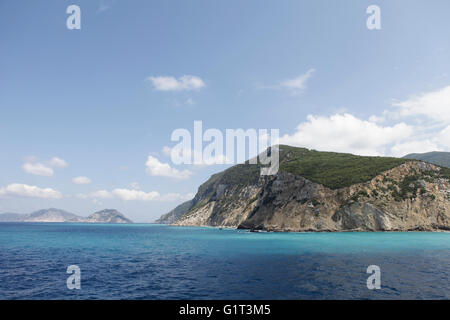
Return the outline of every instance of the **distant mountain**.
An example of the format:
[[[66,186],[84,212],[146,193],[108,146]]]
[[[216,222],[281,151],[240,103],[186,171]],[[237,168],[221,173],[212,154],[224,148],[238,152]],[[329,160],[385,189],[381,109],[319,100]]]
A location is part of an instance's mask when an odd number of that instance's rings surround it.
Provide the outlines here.
[[[85,219],[86,222],[111,223],[132,223],[132,221],[127,218],[122,214],[118,211],[114,209],[105,209],[100,211],[99,211],[92,214]]]
[[[22,216],[24,216],[23,214],[13,213],[2,213],[4,214],[0,214],[0,222],[11,222],[20,221]]]
[[[403,157],[403,158],[420,160],[424,161],[438,165],[443,166],[450,168],[450,152],[440,152],[434,151],[436,152],[420,153],[415,153],[409,154]]]
[[[27,222],[80,222],[83,218],[72,213],[62,210],[54,208],[44,209],[36,211],[30,214],[24,216],[22,221]]]
[[[54,208],[49,208],[36,211],[29,214],[8,213],[0,214],[0,222],[81,222],[84,218],[76,215],[72,213],[62,210]]]
[[[60,209],[52,208],[35,211],[29,214],[5,213],[0,215],[0,222],[74,222],[105,223],[131,223],[133,222],[116,210],[112,209],[106,209],[92,214],[86,218]]]

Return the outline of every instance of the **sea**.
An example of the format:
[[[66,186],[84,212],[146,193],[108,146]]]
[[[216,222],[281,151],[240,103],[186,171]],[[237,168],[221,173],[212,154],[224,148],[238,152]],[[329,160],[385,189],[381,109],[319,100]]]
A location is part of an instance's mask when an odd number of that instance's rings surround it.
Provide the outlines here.
[[[152,224],[13,223],[0,223],[0,299],[238,299],[428,299],[450,299],[450,233],[410,232],[283,233],[255,233],[242,230],[195,227],[180,227]],[[379,287],[374,287],[374,275],[379,281]]]

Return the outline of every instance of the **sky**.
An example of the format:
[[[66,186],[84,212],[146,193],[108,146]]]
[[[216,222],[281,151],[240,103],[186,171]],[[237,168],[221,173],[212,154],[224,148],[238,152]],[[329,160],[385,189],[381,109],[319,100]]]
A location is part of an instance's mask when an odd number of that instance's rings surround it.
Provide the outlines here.
[[[327,151],[348,152],[361,155],[402,156],[413,152],[450,151],[450,4],[449,0],[421,1],[348,0],[344,1],[257,0],[191,1],[54,0],[46,1],[1,0],[0,9],[0,212],[28,213],[43,208],[56,207],[84,216],[105,208],[115,208],[136,222],[149,222],[194,196],[200,184],[230,165],[176,165],[171,160],[170,151],[176,143],[170,140],[174,129],[184,128],[192,132],[195,120],[201,120],[204,128],[231,129],[279,129],[281,143]],[[81,10],[81,29],[68,29],[66,8],[76,4]],[[381,29],[369,30],[366,23],[370,15],[366,11],[371,4],[380,7]]]

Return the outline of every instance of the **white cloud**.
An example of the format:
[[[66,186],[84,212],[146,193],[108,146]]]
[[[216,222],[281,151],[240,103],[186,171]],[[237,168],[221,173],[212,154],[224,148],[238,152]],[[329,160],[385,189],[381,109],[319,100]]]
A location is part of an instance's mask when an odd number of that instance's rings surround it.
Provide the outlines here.
[[[23,170],[28,173],[30,174],[42,176],[53,176],[54,172],[52,168],[45,165],[41,163],[35,163],[27,162],[22,165]]]
[[[91,199],[95,200],[102,199],[112,199],[114,198],[126,201],[148,201],[169,202],[173,202],[181,200],[188,200],[194,197],[193,193],[184,194],[174,193],[170,193],[161,195],[159,192],[155,191],[147,192],[139,190],[133,189],[117,188],[111,191],[101,190],[88,194],[77,194],[76,197],[82,199]]]
[[[26,162],[22,166],[24,171],[30,174],[42,176],[53,176],[54,172],[53,168],[63,168],[68,166],[67,162],[60,158],[54,157],[48,161],[44,164],[38,161],[36,157],[27,157]]]
[[[362,155],[383,155],[390,152],[386,149],[390,145],[402,141],[409,137],[413,134],[413,127],[403,123],[399,123],[392,126],[381,126],[376,123],[369,121],[360,119],[350,114],[346,113],[344,114],[336,114],[328,117],[308,115],[307,122],[300,123],[297,127],[295,133],[291,135],[285,135],[280,138],[280,143],[326,151],[347,152]]]
[[[450,86],[448,86],[438,90],[417,95],[412,97],[407,100],[393,103],[393,106],[398,108],[398,112],[400,116],[424,116],[438,122],[450,122]]]
[[[309,115],[306,122],[302,122],[296,129],[295,133],[291,135],[285,135],[279,140],[283,143],[328,151],[347,152],[364,155],[380,155],[403,156],[410,153],[423,153],[433,151],[450,150],[450,85],[441,89],[416,95],[405,101],[393,103],[394,110],[390,109],[381,111],[381,116],[372,116],[367,120],[360,119],[348,113],[325,116],[315,116]],[[385,123],[392,123],[386,126]]]
[[[80,199],[110,199],[114,198],[114,195],[110,192],[106,190],[100,190],[87,194],[79,193],[74,196]]]
[[[62,194],[58,191],[50,188],[40,188],[36,186],[30,186],[30,185],[14,183],[9,185],[6,187],[0,188],[0,196],[12,196],[25,197],[36,198],[57,199],[62,198]]]
[[[63,168],[68,166],[68,163],[64,160],[60,158],[57,157],[53,157],[52,159],[48,161],[49,166],[56,168]]]
[[[160,162],[158,159],[152,156],[148,156],[146,163],[146,170],[149,175],[154,176],[161,176],[174,178],[179,179],[186,179],[191,176],[192,172],[188,170],[183,170],[181,171],[171,167],[169,164]]]
[[[446,127],[437,135],[436,140],[439,141],[439,145],[440,144],[445,147],[445,148],[450,149],[450,125],[449,125]]]
[[[113,194],[106,190],[98,190],[88,195],[88,197],[92,198],[103,199],[109,199],[113,198]]]
[[[409,139],[392,147],[392,154],[398,156],[410,153],[420,153],[432,151],[450,150],[450,85],[440,89],[415,95],[404,101],[392,103],[394,110],[384,110],[383,117],[391,120],[406,119],[414,124],[414,135]]]
[[[197,90],[205,87],[205,83],[200,77],[189,75],[185,75],[177,79],[171,76],[160,76],[154,77],[152,76],[147,78],[152,84],[155,90],[160,91],[180,91],[184,90],[186,91],[193,90]]]
[[[434,151],[439,151],[441,150],[435,142],[428,140],[418,140],[408,141],[394,145],[391,149],[391,155],[398,157],[402,157],[408,154],[413,153],[422,153]]]
[[[72,182],[76,184],[88,184],[92,183],[92,180],[85,176],[78,176],[80,177],[76,177],[72,179]]]
[[[185,201],[188,200],[192,199],[195,195],[194,193],[183,194],[175,193],[170,193],[162,195],[158,198],[158,201],[169,202],[173,202],[181,200]]]
[[[300,75],[292,79],[288,79],[280,83],[280,87],[283,88],[287,89],[293,92],[294,93],[298,93],[304,90],[307,82],[315,71],[314,69],[310,69],[305,73]]]
[[[154,191],[150,192],[146,192],[138,190],[128,189],[115,189],[111,192],[119,198],[126,201],[133,200],[152,201],[157,199],[160,195],[158,192]]]
[[[385,118],[386,117],[373,115],[369,117],[369,120],[370,122],[379,123],[385,122]]]

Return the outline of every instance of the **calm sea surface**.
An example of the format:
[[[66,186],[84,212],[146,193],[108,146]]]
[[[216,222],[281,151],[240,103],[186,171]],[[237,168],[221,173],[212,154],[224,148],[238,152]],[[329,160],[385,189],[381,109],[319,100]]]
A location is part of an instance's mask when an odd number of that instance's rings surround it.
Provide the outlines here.
[[[252,233],[236,230],[222,230],[210,228],[195,228],[142,224],[122,225],[86,224],[0,223],[0,299],[450,299],[450,233]],[[370,275],[365,272],[369,265],[378,265],[381,269],[381,290],[368,290],[365,283]],[[69,290],[65,283],[70,275],[65,272],[68,265],[77,265],[81,270],[81,290]]]

